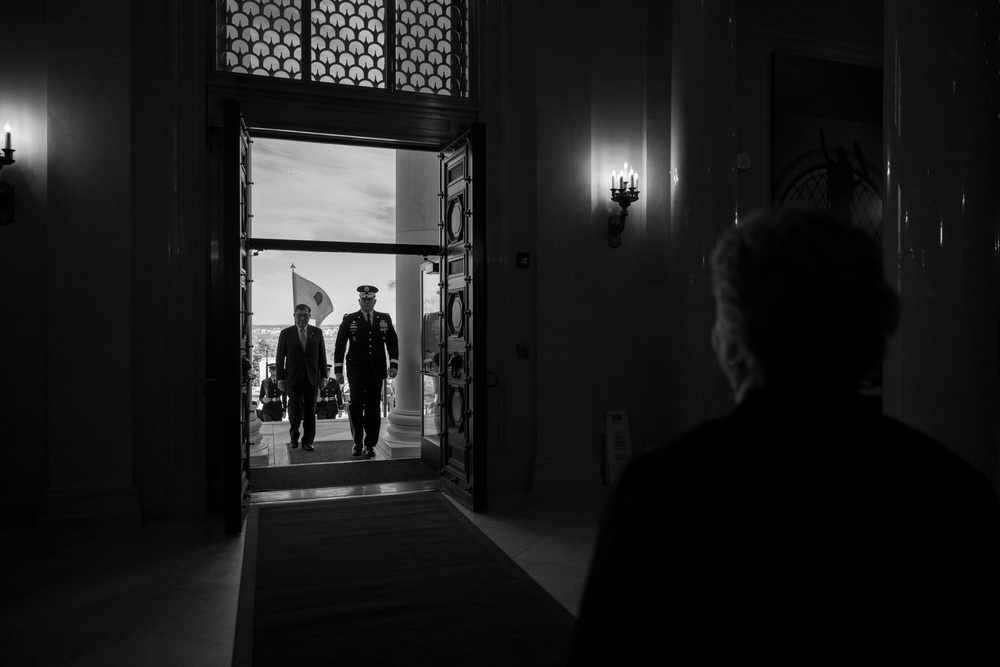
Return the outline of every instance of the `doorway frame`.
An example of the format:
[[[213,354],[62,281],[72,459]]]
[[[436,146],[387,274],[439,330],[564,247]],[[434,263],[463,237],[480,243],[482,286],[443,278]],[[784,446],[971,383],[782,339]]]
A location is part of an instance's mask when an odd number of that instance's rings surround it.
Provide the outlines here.
[[[376,243],[325,241],[308,241],[288,239],[277,239],[249,236],[245,243],[245,250],[249,253],[261,250],[285,250],[315,252],[368,253],[410,256],[424,258],[440,258],[442,250],[439,245],[423,244]],[[448,141],[434,145],[425,140],[411,141],[388,140],[378,137],[361,138],[356,136],[346,137],[341,135],[316,132],[300,132],[261,126],[246,114],[240,105],[240,113],[247,127],[251,142],[257,138],[270,138],[388,149],[437,153],[454,141],[456,137],[449,137]],[[213,254],[209,260],[210,266],[215,267],[220,259]],[[241,532],[242,520],[239,526],[229,525],[229,532]],[[212,443],[210,438],[209,449],[225,447],[222,443]],[[227,497],[221,499],[221,505],[225,506],[232,501]],[[213,327],[213,319],[210,312],[208,325],[210,332]],[[210,179],[219,178],[219,174],[211,174]],[[221,476],[226,477],[226,470]]]

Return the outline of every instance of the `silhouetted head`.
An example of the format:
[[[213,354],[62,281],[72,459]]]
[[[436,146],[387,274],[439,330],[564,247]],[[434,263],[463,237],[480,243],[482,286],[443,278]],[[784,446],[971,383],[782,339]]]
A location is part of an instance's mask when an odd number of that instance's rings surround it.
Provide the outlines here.
[[[711,256],[712,284],[716,302],[716,322],[713,332],[713,346],[739,400],[746,389],[756,384],[790,386],[856,387],[859,380],[882,361],[888,340],[899,320],[899,298],[883,277],[880,250],[876,242],[864,232],[820,209],[791,208],[778,211],[759,212],[723,233]]]

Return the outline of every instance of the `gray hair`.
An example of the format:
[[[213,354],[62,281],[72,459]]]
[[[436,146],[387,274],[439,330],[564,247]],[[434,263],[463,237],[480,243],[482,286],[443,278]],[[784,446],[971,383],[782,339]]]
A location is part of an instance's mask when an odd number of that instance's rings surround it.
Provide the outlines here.
[[[755,358],[767,384],[824,381],[831,384],[855,384],[882,361],[888,340],[898,324],[900,309],[899,297],[884,279],[879,245],[866,233],[820,209],[788,208],[784,210],[759,212],[723,233],[711,255],[712,285],[717,307],[717,323],[726,337],[741,344]]]

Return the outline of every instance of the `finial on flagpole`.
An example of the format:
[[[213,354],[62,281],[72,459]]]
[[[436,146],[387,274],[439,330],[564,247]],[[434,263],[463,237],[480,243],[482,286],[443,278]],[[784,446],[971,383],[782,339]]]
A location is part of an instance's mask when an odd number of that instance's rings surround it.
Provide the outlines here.
[[[295,266],[293,262],[291,265],[291,269],[294,271],[296,267]]]

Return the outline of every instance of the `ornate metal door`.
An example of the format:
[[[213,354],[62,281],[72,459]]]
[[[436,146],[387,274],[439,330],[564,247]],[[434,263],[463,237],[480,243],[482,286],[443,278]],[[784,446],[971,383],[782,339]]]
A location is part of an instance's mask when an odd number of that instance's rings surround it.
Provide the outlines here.
[[[223,109],[222,147],[222,210],[212,235],[213,294],[217,295],[210,304],[208,364],[211,388],[208,408],[209,438],[216,440],[209,445],[221,452],[223,472],[223,487],[226,530],[231,533],[239,533],[248,512],[249,494],[249,418],[251,407],[250,374],[252,354],[251,345],[251,288],[250,261],[247,242],[250,237],[250,138],[236,100],[226,100]]]
[[[484,511],[486,507],[486,471],[485,354],[483,333],[485,325],[485,255],[482,211],[484,207],[483,128],[478,124],[441,153],[441,308],[444,315],[442,338],[442,391],[440,402],[442,488],[474,511]]]

